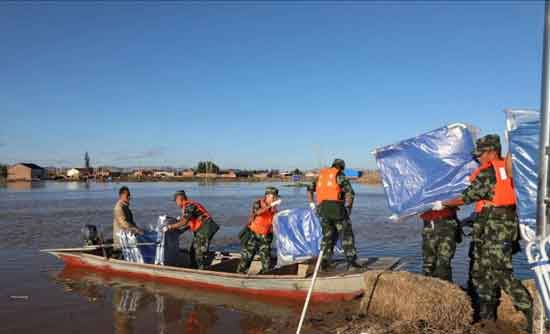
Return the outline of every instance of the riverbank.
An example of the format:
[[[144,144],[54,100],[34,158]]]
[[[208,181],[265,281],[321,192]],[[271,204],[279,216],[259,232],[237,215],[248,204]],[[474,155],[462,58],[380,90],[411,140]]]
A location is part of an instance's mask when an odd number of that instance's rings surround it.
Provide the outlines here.
[[[293,181],[292,178],[282,177],[257,178],[253,177],[236,177],[232,178],[222,177],[184,177],[180,176],[166,177],[146,177],[123,176],[119,177],[86,179],[79,179],[59,178],[50,181],[65,182],[84,182],[88,181],[101,182],[113,182],[117,183],[130,182],[200,182],[204,183],[217,182],[248,182],[252,183],[269,182],[278,182],[276,183],[286,182],[288,186],[303,187],[312,182],[314,178],[303,178],[299,181]],[[375,177],[369,176],[370,177],[354,178],[350,179],[352,183],[357,183],[373,185],[381,184],[380,179]]]
[[[523,315],[515,310],[509,297],[503,292],[497,322],[487,321],[473,324],[473,313],[469,298],[464,290],[458,286],[444,281],[406,272],[371,272],[366,275],[366,293],[362,298],[346,303],[329,305],[313,309],[306,318],[304,332],[310,333],[363,334],[386,334],[390,333],[401,334],[405,333],[412,334],[513,334],[526,333],[526,320]],[[291,333],[295,328],[298,320],[298,316],[279,321],[268,333]],[[537,296],[533,279],[523,282],[533,296]],[[539,317],[540,309],[535,308],[535,320]]]

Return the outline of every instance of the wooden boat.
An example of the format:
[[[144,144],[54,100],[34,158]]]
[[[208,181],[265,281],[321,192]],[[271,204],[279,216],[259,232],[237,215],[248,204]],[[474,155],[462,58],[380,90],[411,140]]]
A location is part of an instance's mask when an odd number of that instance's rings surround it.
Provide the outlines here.
[[[234,273],[240,258],[239,254],[220,252],[214,253],[210,267],[206,270],[202,270],[150,264],[142,264],[101,256],[97,249],[88,250],[84,248],[67,248],[42,250],[61,259],[66,266],[86,268],[88,270],[114,274],[131,278],[177,285],[181,285],[266,298],[281,298],[297,300],[303,300],[307,293],[311,280],[311,276],[313,269],[313,263],[295,264],[276,269],[264,274],[256,274],[259,266],[259,261],[255,260],[248,274]],[[360,259],[367,267],[359,271],[346,273],[344,260],[335,260],[335,268],[329,272],[320,273],[316,281],[312,296],[312,302],[318,302],[353,299],[363,294],[365,289],[364,274],[366,270],[394,270],[399,266],[400,262],[399,258],[387,257]]]

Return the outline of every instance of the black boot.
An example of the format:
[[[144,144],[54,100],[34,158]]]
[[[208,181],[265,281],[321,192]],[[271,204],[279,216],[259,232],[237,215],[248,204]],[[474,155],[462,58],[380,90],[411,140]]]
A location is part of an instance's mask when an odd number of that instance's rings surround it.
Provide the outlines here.
[[[527,326],[526,330],[528,334],[532,334],[533,332],[533,312],[532,308],[530,308],[526,310],[521,311],[524,313],[527,321]]]
[[[495,321],[496,319],[496,309],[495,305],[486,303],[481,303],[480,306],[479,312],[479,316],[480,320],[484,320]]]
[[[367,268],[366,267],[359,263],[354,259],[349,261],[348,260],[346,270],[349,271],[357,271],[363,269]]]

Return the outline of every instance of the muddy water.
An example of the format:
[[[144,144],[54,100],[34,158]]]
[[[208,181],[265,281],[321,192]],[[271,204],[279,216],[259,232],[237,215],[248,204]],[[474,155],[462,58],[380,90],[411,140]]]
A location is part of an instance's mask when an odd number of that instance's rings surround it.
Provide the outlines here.
[[[261,333],[269,330],[276,319],[292,319],[298,312],[300,305],[253,299],[124,279],[81,271],[66,270],[56,258],[40,253],[38,249],[81,246],[80,228],[85,224],[94,224],[103,228],[107,235],[111,231],[112,211],[119,184],[47,183],[9,183],[0,190],[0,333]],[[145,226],[154,222],[160,214],[178,215],[178,211],[171,199],[172,192],[184,188],[191,197],[203,203],[221,226],[214,242],[214,248],[238,250],[237,233],[245,222],[251,201],[261,196],[266,184],[256,183],[222,183],[208,184],[186,183],[128,183],[132,193],[132,208],[138,225]],[[358,251],[363,256],[398,256],[406,258],[408,270],[418,272],[421,267],[421,226],[418,220],[397,224],[386,220],[389,215],[382,189],[376,186],[354,185],[357,195],[355,208],[352,216]],[[467,240],[459,246],[453,264],[455,282],[465,285],[467,268]],[[279,187],[284,199],[283,208],[304,207],[306,203],[305,188]],[[520,254],[514,258],[515,270],[520,277],[530,277],[524,256]],[[189,236],[185,236],[182,243],[189,244]]]

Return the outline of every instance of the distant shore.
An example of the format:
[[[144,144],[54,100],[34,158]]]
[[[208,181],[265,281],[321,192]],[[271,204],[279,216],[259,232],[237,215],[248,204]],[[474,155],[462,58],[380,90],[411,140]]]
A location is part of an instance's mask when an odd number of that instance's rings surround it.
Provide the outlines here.
[[[84,182],[88,181],[99,182],[113,182],[117,183],[124,182],[248,182],[252,183],[269,182],[287,182],[289,186],[304,187],[312,182],[314,178],[303,178],[298,181],[293,181],[292,178],[274,177],[265,178],[245,177],[226,178],[224,177],[183,177],[179,176],[169,177],[146,177],[124,176],[119,177],[105,178],[75,179],[62,178],[54,179],[50,179],[51,181],[64,182]],[[374,185],[381,184],[379,178],[371,177],[364,177],[360,178],[351,178],[351,183],[370,184]]]

